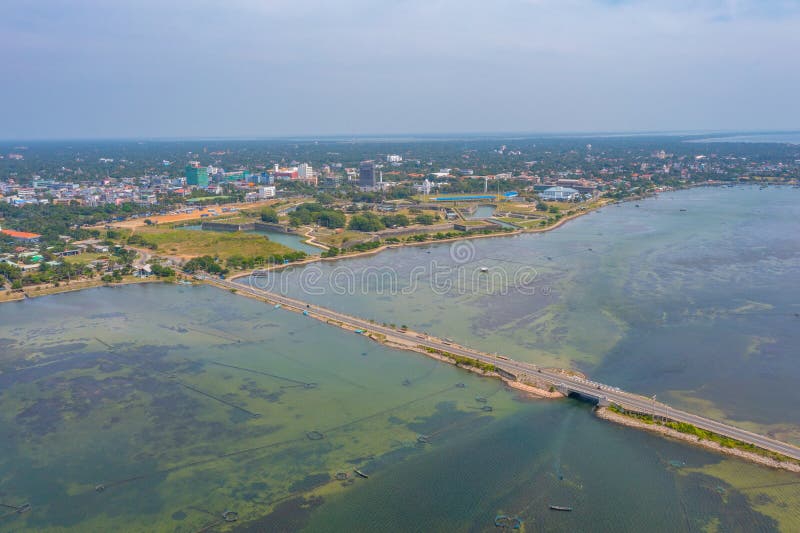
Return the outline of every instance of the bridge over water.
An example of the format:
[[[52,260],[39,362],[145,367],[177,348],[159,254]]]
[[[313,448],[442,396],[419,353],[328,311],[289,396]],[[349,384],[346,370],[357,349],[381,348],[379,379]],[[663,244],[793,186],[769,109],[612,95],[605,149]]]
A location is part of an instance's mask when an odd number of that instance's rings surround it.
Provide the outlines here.
[[[652,415],[674,421],[691,424],[699,428],[795,459],[800,461],[800,448],[796,446],[725,423],[674,408],[662,402],[587,379],[579,375],[565,370],[539,367],[534,364],[516,361],[507,357],[484,353],[446,340],[410,331],[400,330],[374,323],[364,319],[301,301],[231,280],[224,280],[201,277],[209,284],[259,298],[293,311],[302,312],[312,318],[327,322],[334,322],[348,328],[381,334],[394,344],[403,345],[410,347],[419,346],[450,353],[493,365],[503,374],[512,379],[541,386],[552,386],[564,394],[605,405],[614,404],[628,411]]]

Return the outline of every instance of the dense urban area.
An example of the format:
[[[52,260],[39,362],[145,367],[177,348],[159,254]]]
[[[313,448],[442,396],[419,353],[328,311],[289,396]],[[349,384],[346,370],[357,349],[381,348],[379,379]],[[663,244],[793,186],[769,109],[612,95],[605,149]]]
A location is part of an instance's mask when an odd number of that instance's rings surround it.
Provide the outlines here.
[[[270,240],[270,232],[295,234],[323,257],[367,251],[381,246],[455,238],[471,234],[545,230],[559,222],[608,203],[696,185],[746,183],[796,185],[800,174],[800,146],[787,144],[715,143],[692,137],[662,136],[658,137],[550,138],[513,139],[491,138],[394,140],[115,142],[41,142],[0,146],[0,281],[5,299],[55,292],[76,284],[100,284],[136,278],[170,278],[201,271],[225,275],[229,270],[301,261],[310,253]],[[492,207],[487,215],[480,214],[480,206]]]

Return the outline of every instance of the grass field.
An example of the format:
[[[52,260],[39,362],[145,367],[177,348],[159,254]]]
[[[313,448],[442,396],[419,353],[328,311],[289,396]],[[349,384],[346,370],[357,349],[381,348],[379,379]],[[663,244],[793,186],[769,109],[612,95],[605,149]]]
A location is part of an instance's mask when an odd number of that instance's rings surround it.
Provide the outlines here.
[[[262,256],[268,256],[274,254],[284,254],[295,251],[285,246],[271,241],[267,237],[250,233],[235,232],[193,231],[174,229],[147,228],[137,231],[137,235],[141,236],[148,243],[154,244],[158,247],[153,253],[190,258],[206,255],[217,256],[224,259],[234,255],[239,255],[247,257]]]
[[[346,230],[340,233],[336,233],[328,230],[320,230],[314,235],[318,241],[330,246],[342,248],[344,243],[355,241],[361,241],[369,237],[368,233]]]
[[[471,220],[467,219],[469,220],[463,220],[455,221],[459,224],[468,227],[482,226],[486,224],[487,223],[483,220]]]
[[[10,290],[6,290],[0,289],[0,302],[15,301],[19,301],[24,299],[24,294],[20,292],[13,292]]]
[[[538,214],[535,208],[535,204],[528,204],[504,201],[505,202],[498,202],[497,207],[497,212],[509,212],[523,214]],[[554,205],[561,207],[561,203],[550,203]]]
[[[236,216],[233,216],[217,218],[213,219],[213,223],[214,222],[233,224],[247,224],[257,222],[261,222],[261,218],[258,216],[248,216],[249,214],[242,213]]]
[[[536,219],[528,220],[524,219],[509,217],[497,217],[497,220],[499,220],[516,226],[528,228],[541,226],[541,219]]]
[[[67,256],[63,257],[63,261],[67,263],[87,263],[101,258],[106,259],[110,257],[110,253],[85,253],[80,255],[72,256]]]

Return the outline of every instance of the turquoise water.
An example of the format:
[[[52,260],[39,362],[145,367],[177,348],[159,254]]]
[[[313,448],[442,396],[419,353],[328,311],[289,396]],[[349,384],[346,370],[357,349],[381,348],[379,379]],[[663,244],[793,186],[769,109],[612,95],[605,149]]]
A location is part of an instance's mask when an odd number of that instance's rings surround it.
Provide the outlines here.
[[[286,294],[382,322],[402,324],[490,352],[496,352],[540,364],[579,369],[604,382],[660,399],[800,443],[800,410],[787,407],[800,405],[800,362],[797,358],[800,333],[800,189],[769,187],[696,189],[660,195],[656,198],[612,206],[572,221],[552,232],[390,250],[375,257],[349,259],[288,270],[267,279],[267,285]]]
[[[299,234],[257,230],[257,231],[247,232],[266,236],[272,241],[283,245],[298,251],[302,251],[310,255],[319,255],[323,249],[307,244],[304,237]],[[181,229],[192,230],[203,230],[200,225],[181,226]]]
[[[491,217],[495,211],[495,207],[490,205],[481,205],[476,208],[474,213],[467,218],[474,219],[482,219]]]
[[[266,231],[261,231],[259,230],[252,233],[267,236],[271,241],[279,243],[296,250],[302,251],[310,255],[318,255],[322,252],[322,248],[307,244],[304,237],[300,235],[289,233]]]
[[[82,291],[0,305],[0,433],[5,447],[0,459],[0,503],[13,506],[31,503],[31,512],[0,516],[0,531],[148,531],[490,531],[500,513],[522,519],[524,531],[698,531],[708,527],[723,531],[796,531],[800,526],[798,476],[771,471],[598,420],[588,405],[573,400],[533,401],[521,398],[494,380],[481,378],[417,354],[387,349],[361,336],[224,291],[203,287],[145,285]],[[240,521],[229,525],[220,521],[224,510],[238,512]],[[549,504],[574,506],[572,514],[549,511]],[[486,397],[493,412],[481,412],[476,397]],[[354,467],[369,475],[369,479],[354,477]],[[348,473],[348,480],[336,481],[336,473]]]

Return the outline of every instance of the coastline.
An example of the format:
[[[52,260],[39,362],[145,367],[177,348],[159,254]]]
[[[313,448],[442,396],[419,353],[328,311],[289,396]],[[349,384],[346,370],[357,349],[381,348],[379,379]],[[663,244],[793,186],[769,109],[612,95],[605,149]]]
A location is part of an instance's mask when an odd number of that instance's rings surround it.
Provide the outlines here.
[[[510,231],[486,234],[466,234],[445,239],[417,242],[408,242],[385,244],[373,249],[360,252],[346,254],[330,257],[313,256],[302,260],[286,264],[273,265],[266,267],[241,271],[231,275],[229,279],[233,280],[248,276],[255,272],[278,271],[288,268],[299,267],[318,262],[331,262],[375,255],[389,249],[396,249],[408,247],[430,246],[435,244],[487,238],[498,238],[515,236],[526,234],[544,233],[558,229],[568,222],[597,211],[614,203],[610,201],[592,208],[564,217],[552,225],[542,228],[522,228]],[[639,197],[626,199],[625,202],[642,199]]]
[[[384,244],[374,249],[331,257],[312,256],[296,262],[246,270],[231,274],[230,280],[248,276],[257,271],[278,271],[286,268],[303,266],[322,261],[336,261],[376,255],[386,250],[407,247],[427,246],[442,243],[447,243],[465,240],[488,238],[517,236],[523,234],[544,233],[558,229],[568,222],[613,204],[617,201],[608,201],[592,208],[564,217],[553,224],[543,228],[521,228],[510,231],[486,234],[466,234],[445,239],[428,241]],[[110,286],[135,283],[147,283],[160,280],[139,279],[120,283],[107,283],[97,280],[75,281],[73,285],[66,285],[62,287],[49,287],[37,292],[34,287],[23,288],[22,293],[14,293],[9,289],[0,292],[0,303],[17,302],[36,297],[59,294],[103,286]],[[326,250],[330,248],[309,235],[310,229],[302,236],[306,237],[304,243]],[[625,202],[640,199],[640,196],[624,200]],[[11,294],[20,294],[12,298]]]
[[[619,200],[609,200],[590,209],[566,216],[549,226],[541,228],[520,228],[510,231],[486,234],[466,234],[445,239],[417,242],[407,242],[388,244],[384,244],[374,249],[330,257],[313,256],[293,263],[274,265],[261,268],[246,270],[235,273],[230,276],[231,280],[251,275],[253,272],[277,271],[287,268],[303,266],[322,261],[336,261],[375,255],[389,249],[395,249],[409,247],[426,246],[457,241],[487,238],[496,238],[516,236],[524,234],[531,234],[546,233],[557,229],[569,222],[586,215],[591,214],[611,205],[634,202],[648,198],[657,197],[660,193],[653,193],[632,196]],[[706,187],[726,187],[724,183],[707,183],[695,183],[673,188],[670,192]],[[317,246],[324,246],[311,236],[305,243]],[[753,182],[748,185],[755,185]]]
[[[598,407],[595,411],[596,416],[604,420],[625,426],[658,434],[664,437],[675,439],[726,455],[732,456],[772,468],[784,470],[800,474],[800,464],[786,461],[779,461],[763,455],[739,449],[722,446],[718,443],[687,434],[659,424],[649,424],[625,415],[616,413],[605,407]]]
[[[13,292],[10,290],[0,292],[0,303],[20,302],[30,299],[86,290],[99,287],[112,287],[141,284],[154,283],[169,283],[170,281],[161,279],[139,278],[120,281],[122,282],[104,282],[99,280],[76,281],[71,284],[65,284],[58,287],[43,287],[40,285],[22,289],[20,292]],[[16,297],[8,297],[12,295],[16,295]]]
[[[409,330],[398,330],[398,335],[375,334],[368,331],[363,332],[364,336],[377,343],[399,350],[416,352],[427,357],[464,369],[482,377],[495,378],[503,382],[508,388],[517,390],[527,398],[536,399],[557,399],[565,397],[561,392],[544,389],[528,383],[521,382],[494,370],[471,366],[469,362],[459,361],[457,358],[424,350],[407,336],[416,332]],[[797,462],[781,461],[761,454],[724,446],[716,442],[710,441],[657,424],[649,424],[628,416],[613,412],[605,407],[599,407],[594,411],[599,418],[629,427],[647,431],[695,445],[726,455],[732,456],[767,467],[800,473],[800,466]],[[169,283],[169,280],[155,279],[132,279],[117,283],[94,282],[90,287],[67,286],[56,288],[58,292],[49,292],[37,294],[29,297],[43,296],[103,286],[111,287],[147,283]],[[269,298],[234,289],[224,289],[242,296],[271,304]],[[343,323],[337,321],[315,317],[319,320],[353,333],[362,333]],[[210,279],[206,284],[221,288]],[[286,309],[299,314],[301,309],[287,308]]]

